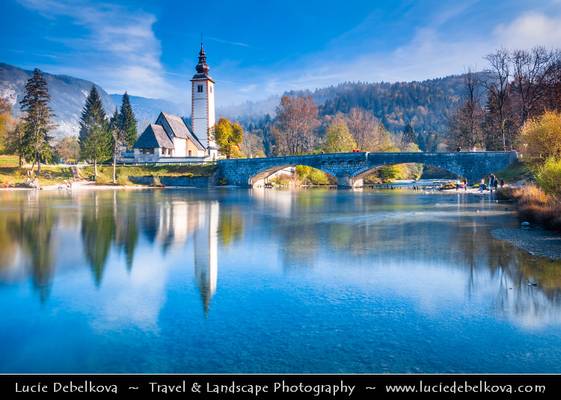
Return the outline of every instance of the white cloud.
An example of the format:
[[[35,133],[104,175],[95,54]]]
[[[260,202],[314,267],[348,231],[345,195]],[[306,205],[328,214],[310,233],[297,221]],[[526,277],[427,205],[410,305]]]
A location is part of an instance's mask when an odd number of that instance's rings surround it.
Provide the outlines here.
[[[332,49],[296,60],[279,72],[257,71],[248,75],[261,84],[253,91],[245,89],[243,93],[236,92],[234,87],[228,88],[232,91],[227,95],[236,102],[254,98],[265,98],[271,95],[294,89],[313,89],[347,81],[402,81],[421,80],[462,73],[471,68],[476,70],[485,68],[486,64],[483,57],[501,47],[514,48],[529,48],[539,45],[552,48],[561,46],[561,15],[532,12],[523,12],[509,22],[499,24],[489,30],[472,29],[452,37],[442,26],[457,16],[468,7],[463,6],[438,15],[428,25],[418,28],[412,38],[402,45],[388,52],[377,52],[374,45],[366,40],[361,46],[365,49],[370,49],[352,58],[337,58],[337,49]],[[299,65],[297,69],[291,68],[294,64]],[[340,46],[338,39],[332,41]]]
[[[217,104],[221,106],[268,98],[288,90],[313,89],[347,81],[399,81],[420,80],[464,72],[467,68],[480,69],[485,67],[484,56],[500,47],[527,48],[539,45],[554,47],[561,43],[561,15],[556,8],[538,11],[531,5],[508,21],[483,29],[466,25],[461,18],[476,6],[477,0],[465,0],[441,9],[425,22],[425,26],[419,26],[412,37],[392,50],[379,50],[379,38],[367,36],[370,25],[377,23],[375,16],[366,16],[362,23],[328,42],[324,50],[265,67],[242,67],[239,61],[223,60],[220,65],[210,65],[217,78]],[[173,85],[172,82],[189,78],[165,71],[160,61],[161,48],[152,28],[157,19],[149,13],[108,4],[92,5],[84,1],[58,0],[20,0],[20,2],[50,18],[62,16],[69,17],[77,24],[85,28],[88,34],[78,38],[52,39],[61,41],[72,50],[67,60],[59,60],[50,71],[71,74],[95,81],[111,92],[128,91],[133,94],[175,100],[188,98],[184,85]],[[248,44],[209,36],[208,40],[247,48]],[[350,42],[357,51],[350,55],[340,51]]]
[[[530,48],[539,45],[552,48],[561,46],[561,17],[557,16],[549,16],[539,13],[530,12],[520,16],[508,24],[500,24],[495,30],[494,34],[498,43],[507,48]]]
[[[122,92],[126,90],[132,94],[150,97],[170,97],[170,94],[176,94],[176,90],[165,78],[165,71],[160,61],[161,51],[160,43],[154,34],[153,27],[156,19],[154,15],[135,10],[130,10],[123,7],[104,3],[91,4],[84,1],[60,0],[19,0],[23,5],[40,13],[47,18],[66,17],[71,18],[73,23],[85,29],[86,34],[76,38],[49,38],[63,44],[70,49],[64,61],[57,63],[57,67],[51,68],[49,72],[72,73],[79,77],[91,80],[101,85],[109,92]]]

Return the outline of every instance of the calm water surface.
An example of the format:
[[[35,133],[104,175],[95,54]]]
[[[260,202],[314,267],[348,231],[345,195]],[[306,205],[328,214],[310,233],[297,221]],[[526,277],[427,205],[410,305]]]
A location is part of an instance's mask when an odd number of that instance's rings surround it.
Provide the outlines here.
[[[491,229],[518,224],[508,206],[477,197],[403,192],[194,190],[88,191],[77,193],[0,192],[0,372],[271,372],[561,372],[561,264],[529,255],[491,237]]]

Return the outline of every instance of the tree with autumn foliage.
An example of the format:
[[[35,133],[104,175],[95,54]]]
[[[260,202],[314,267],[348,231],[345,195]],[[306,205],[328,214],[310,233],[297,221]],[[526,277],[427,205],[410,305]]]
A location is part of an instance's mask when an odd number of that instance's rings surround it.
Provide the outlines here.
[[[215,140],[219,148],[219,152],[227,158],[240,158],[242,155],[240,148],[243,138],[243,129],[240,124],[236,122],[232,122],[226,118],[220,118],[214,129]]]
[[[311,152],[315,148],[317,138],[315,134],[316,129],[320,124],[318,117],[318,109],[311,96],[303,97],[297,97],[283,96],[277,111],[277,115],[274,122],[272,130],[272,134],[274,138],[274,154],[279,155],[304,154]]]
[[[330,153],[351,152],[357,148],[357,144],[349,130],[348,126],[343,118],[336,118],[331,123],[327,129],[326,136],[326,140],[323,147],[323,152]]]

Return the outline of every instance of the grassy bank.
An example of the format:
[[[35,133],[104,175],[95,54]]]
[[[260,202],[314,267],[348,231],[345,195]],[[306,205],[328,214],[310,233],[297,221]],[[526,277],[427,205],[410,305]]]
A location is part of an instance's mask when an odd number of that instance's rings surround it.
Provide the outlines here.
[[[182,176],[187,177],[210,176],[215,170],[215,166],[211,165],[156,165],[152,166],[118,166],[116,170],[117,182],[118,185],[135,185],[128,179],[132,176]],[[112,166],[102,166],[98,168],[98,173],[96,183],[102,185],[108,185],[112,184],[112,175],[113,171]],[[88,180],[94,180],[94,174],[93,167],[89,166],[79,168],[81,178]]]
[[[39,181],[40,186],[60,185],[73,181],[95,181],[96,184],[104,185],[108,185],[112,184],[112,166],[99,166],[97,178],[94,178],[94,172],[91,166],[77,168],[77,174],[73,173],[73,168],[64,166],[50,165],[41,165],[41,174],[37,177]],[[214,172],[215,167],[211,165],[171,165],[167,166],[117,166],[117,185],[134,185],[129,179],[130,176],[185,176],[190,177],[205,176],[209,176]],[[25,187],[34,176],[30,171],[29,166],[19,167],[17,157],[9,156],[0,156],[0,187]]]
[[[520,162],[513,165],[506,170],[497,173],[497,176],[503,176],[507,182],[517,182],[522,184],[518,187],[507,187],[499,191],[497,195],[505,199],[511,199],[515,201],[518,214],[521,221],[527,221],[534,224],[542,226],[547,229],[553,230],[561,232],[561,161],[552,159],[542,165],[532,166]]]
[[[534,181],[535,178],[530,166],[526,163],[521,161],[517,161],[505,169],[498,171],[494,172],[495,176],[499,179],[504,179],[505,182],[509,183],[513,183],[530,181]]]

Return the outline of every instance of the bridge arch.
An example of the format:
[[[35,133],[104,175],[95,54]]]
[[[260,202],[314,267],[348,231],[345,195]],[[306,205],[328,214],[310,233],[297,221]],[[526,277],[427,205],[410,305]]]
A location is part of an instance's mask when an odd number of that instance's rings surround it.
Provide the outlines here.
[[[255,187],[259,182],[264,181],[269,177],[274,174],[284,169],[293,167],[302,166],[310,167],[320,171],[336,179],[338,179],[329,168],[325,168],[321,166],[316,165],[313,163],[288,163],[269,167],[254,172],[253,175],[249,175],[247,184],[252,187]]]
[[[419,164],[425,166],[433,167],[450,173],[460,178],[465,178],[463,169],[456,166],[441,165],[440,163],[414,162],[409,162],[389,163],[390,162],[381,164],[368,166],[370,167],[363,171],[352,177],[353,187],[359,187],[363,185],[364,179],[375,172],[375,171],[380,169],[380,168],[393,166],[407,164]]]

